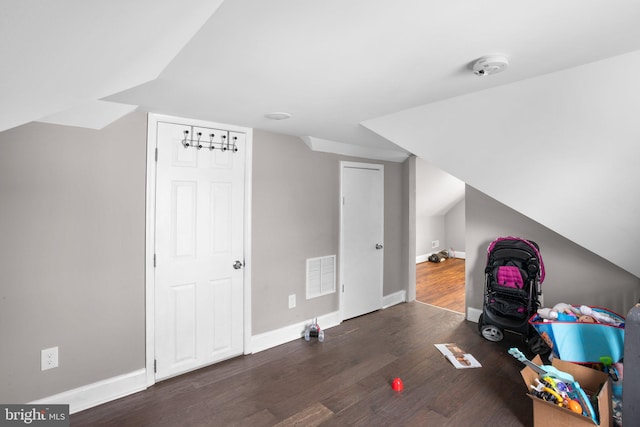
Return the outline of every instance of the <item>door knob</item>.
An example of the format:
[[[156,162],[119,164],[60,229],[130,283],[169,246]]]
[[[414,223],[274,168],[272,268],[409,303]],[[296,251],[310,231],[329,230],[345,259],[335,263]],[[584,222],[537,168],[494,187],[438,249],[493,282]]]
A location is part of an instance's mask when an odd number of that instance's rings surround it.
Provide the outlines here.
[[[375,246],[377,250],[379,250],[383,248],[383,245],[379,243],[377,243],[376,246]]]
[[[244,265],[244,263],[238,260],[236,260],[233,265],[233,268],[237,270],[237,269],[241,269]]]

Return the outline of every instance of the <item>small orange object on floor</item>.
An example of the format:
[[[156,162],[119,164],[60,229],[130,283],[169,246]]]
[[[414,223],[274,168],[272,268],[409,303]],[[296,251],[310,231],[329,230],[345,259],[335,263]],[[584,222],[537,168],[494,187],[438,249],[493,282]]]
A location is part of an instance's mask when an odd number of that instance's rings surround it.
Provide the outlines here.
[[[403,383],[401,379],[397,377],[393,380],[392,385],[393,390],[398,391],[402,391],[403,389]]]

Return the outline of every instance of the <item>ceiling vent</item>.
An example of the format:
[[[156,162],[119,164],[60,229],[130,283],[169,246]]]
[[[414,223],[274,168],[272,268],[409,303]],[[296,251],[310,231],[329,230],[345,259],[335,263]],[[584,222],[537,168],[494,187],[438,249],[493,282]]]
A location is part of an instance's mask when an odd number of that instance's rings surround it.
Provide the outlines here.
[[[473,64],[473,69],[474,73],[478,76],[485,76],[499,73],[503,71],[508,67],[509,63],[507,57],[503,55],[489,55],[491,56],[486,56],[479,59]]]

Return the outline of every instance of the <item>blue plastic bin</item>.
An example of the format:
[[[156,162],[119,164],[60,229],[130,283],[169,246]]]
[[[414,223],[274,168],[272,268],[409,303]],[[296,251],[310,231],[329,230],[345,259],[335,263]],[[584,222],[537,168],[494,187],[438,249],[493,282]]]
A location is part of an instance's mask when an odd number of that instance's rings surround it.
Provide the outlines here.
[[[601,357],[610,357],[614,363],[618,362],[623,358],[624,348],[624,318],[618,314],[599,307],[590,307],[594,310],[618,320],[623,323],[618,326],[601,323],[583,323],[567,321],[545,321],[536,313],[528,321],[544,339],[545,333],[552,342],[554,355],[563,360],[576,363],[601,363]]]

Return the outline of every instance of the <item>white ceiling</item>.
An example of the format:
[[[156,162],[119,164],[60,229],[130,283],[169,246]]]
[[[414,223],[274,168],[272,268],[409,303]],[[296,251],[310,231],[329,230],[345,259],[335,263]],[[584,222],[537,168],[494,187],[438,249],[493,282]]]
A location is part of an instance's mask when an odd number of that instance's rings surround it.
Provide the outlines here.
[[[129,0],[89,1],[65,0],[48,1],[24,0],[3,0],[0,4],[0,56],[2,63],[0,70],[0,131],[42,118],[49,122],[76,125],[83,121],[83,108],[90,108],[96,116],[104,109],[106,117],[113,117],[114,107],[96,101],[102,98],[157,78],[160,73],[215,11],[222,1],[181,0],[177,1]],[[88,126],[105,121],[94,117],[89,122]],[[119,107],[125,113],[126,107]]]
[[[637,120],[640,107],[640,50],[620,56],[494,88],[406,110],[364,122],[369,129],[388,138],[493,198],[640,278],[637,250],[640,245],[640,168],[636,165],[640,155],[640,127]],[[506,234],[514,232],[509,224],[502,224]]]
[[[531,3],[508,0],[461,1],[390,0],[163,0],[57,1],[9,0],[0,2],[0,131],[33,121],[100,128],[137,107],[147,111],[251,127],[299,136],[312,148],[342,145],[367,149],[396,161],[411,152],[429,159],[429,145],[419,146],[419,132],[404,142],[394,136],[408,115],[394,115],[393,125],[378,133],[361,124],[419,107],[434,106],[420,111],[429,114],[442,102],[480,93],[623,54],[640,50],[640,0],[539,0]],[[471,73],[471,65],[478,57],[496,53],[508,55],[510,66],[505,73],[480,78]],[[489,185],[476,187],[506,204],[518,206]],[[263,116],[276,110],[292,113],[292,119],[271,122]],[[463,171],[454,175],[472,185],[483,177]],[[586,246],[598,254],[598,247],[611,242],[604,239]],[[640,271],[625,260],[624,267],[640,276]],[[444,159],[434,163],[452,174]],[[411,117],[413,130],[421,116]],[[439,124],[431,121],[429,131]],[[489,101],[482,108],[493,108]]]
[[[192,0],[84,1],[62,0],[47,2],[4,1],[0,6],[0,54],[2,62],[0,130],[65,112],[100,99],[141,106],[144,110],[247,126],[325,140],[399,150],[397,146],[360,126],[362,121],[417,106],[640,49],[640,3],[636,1],[577,0],[522,2],[507,0],[463,1],[389,0],[254,0],[200,1]],[[511,68],[503,74],[482,78],[474,76],[468,67],[476,58],[493,53],[504,53],[510,58]],[[268,121],[263,114],[274,111],[289,111],[294,117],[285,121]]]
[[[427,217],[442,216],[447,214],[454,206],[465,198],[465,183],[430,163],[419,156],[416,160],[416,197],[415,201],[416,207],[416,216],[418,219]]]

